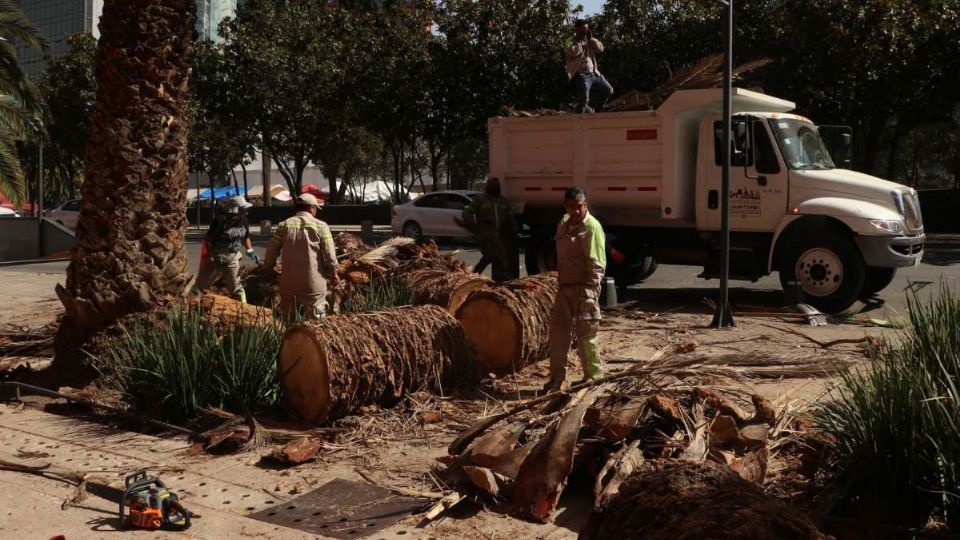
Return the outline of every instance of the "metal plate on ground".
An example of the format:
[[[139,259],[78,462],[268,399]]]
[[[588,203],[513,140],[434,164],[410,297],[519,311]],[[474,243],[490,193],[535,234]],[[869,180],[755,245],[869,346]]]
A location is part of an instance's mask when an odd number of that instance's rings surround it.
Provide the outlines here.
[[[316,489],[280,505],[250,514],[246,517],[329,537],[343,539],[362,538],[384,529],[413,514],[429,503],[428,499],[401,496],[374,485],[341,479],[336,479]]]

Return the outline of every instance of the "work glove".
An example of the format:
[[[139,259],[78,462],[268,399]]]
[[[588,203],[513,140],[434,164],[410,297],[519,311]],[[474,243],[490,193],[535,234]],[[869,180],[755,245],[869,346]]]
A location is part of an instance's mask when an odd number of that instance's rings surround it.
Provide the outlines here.
[[[261,259],[254,249],[250,249],[246,252],[248,256],[256,265],[262,264],[261,263]]]

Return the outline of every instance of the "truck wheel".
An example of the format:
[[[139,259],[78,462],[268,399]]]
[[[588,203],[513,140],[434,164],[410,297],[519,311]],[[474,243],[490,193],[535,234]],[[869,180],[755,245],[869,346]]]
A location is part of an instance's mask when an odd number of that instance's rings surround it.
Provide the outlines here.
[[[781,258],[779,272],[781,284],[786,290],[790,282],[796,281],[800,283],[806,302],[823,311],[832,313],[842,311],[854,303],[860,295],[864,285],[866,270],[864,262],[855,243],[844,237],[825,231],[820,238],[810,234],[803,238],[792,238],[785,246],[785,256]]]
[[[656,270],[658,266],[656,259],[652,256],[646,256],[627,266],[612,266],[608,258],[608,275],[615,279],[618,289],[623,290],[630,286],[648,279]]]
[[[556,246],[555,239],[551,237],[534,236],[528,241],[524,256],[524,260],[527,274],[532,275],[544,272],[553,271],[557,269],[556,254]]]
[[[865,279],[861,296],[871,296],[885,289],[894,279],[896,272],[896,268],[881,268],[867,267]]]

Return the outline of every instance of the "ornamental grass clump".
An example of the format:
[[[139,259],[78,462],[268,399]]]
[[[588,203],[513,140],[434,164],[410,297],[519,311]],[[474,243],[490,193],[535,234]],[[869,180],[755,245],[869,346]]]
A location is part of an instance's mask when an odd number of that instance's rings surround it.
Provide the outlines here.
[[[408,306],[414,304],[414,291],[409,285],[397,278],[378,280],[372,282],[368,285],[356,288],[341,304],[340,312],[344,314],[374,312],[396,307]]]
[[[913,293],[908,299],[910,325],[895,344],[886,346],[869,368],[845,373],[832,393],[834,399],[821,405],[817,413],[819,427],[836,440],[835,454],[848,509],[866,519],[895,522],[912,526],[923,525],[931,515],[938,514],[955,528],[960,524],[960,391],[956,378],[960,372],[960,298],[948,287],[942,287],[939,296],[924,303]]]
[[[162,320],[136,322],[125,328],[117,344],[105,354],[94,360],[94,365],[103,375],[105,384],[118,392],[133,410],[171,421],[183,421],[194,417],[203,408],[222,408],[238,414],[267,412],[277,408],[279,388],[276,370],[276,361],[282,337],[282,329],[273,325],[255,326],[235,325],[219,332],[197,312],[171,309]]]

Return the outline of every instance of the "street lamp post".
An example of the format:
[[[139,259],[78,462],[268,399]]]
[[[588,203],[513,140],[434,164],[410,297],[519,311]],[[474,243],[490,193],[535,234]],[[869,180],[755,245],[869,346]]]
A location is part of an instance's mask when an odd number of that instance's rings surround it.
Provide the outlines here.
[[[735,326],[729,302],[730,228],[729,206],[730,188],[732,115],[732,68],[733,46],[733,24],[734,0],[720,0],[725,6],[724,14],[723,107],[723,137],[721,197],[721,224],[720,285],[716,310],[711,326],[717,328],[725,328]]]

